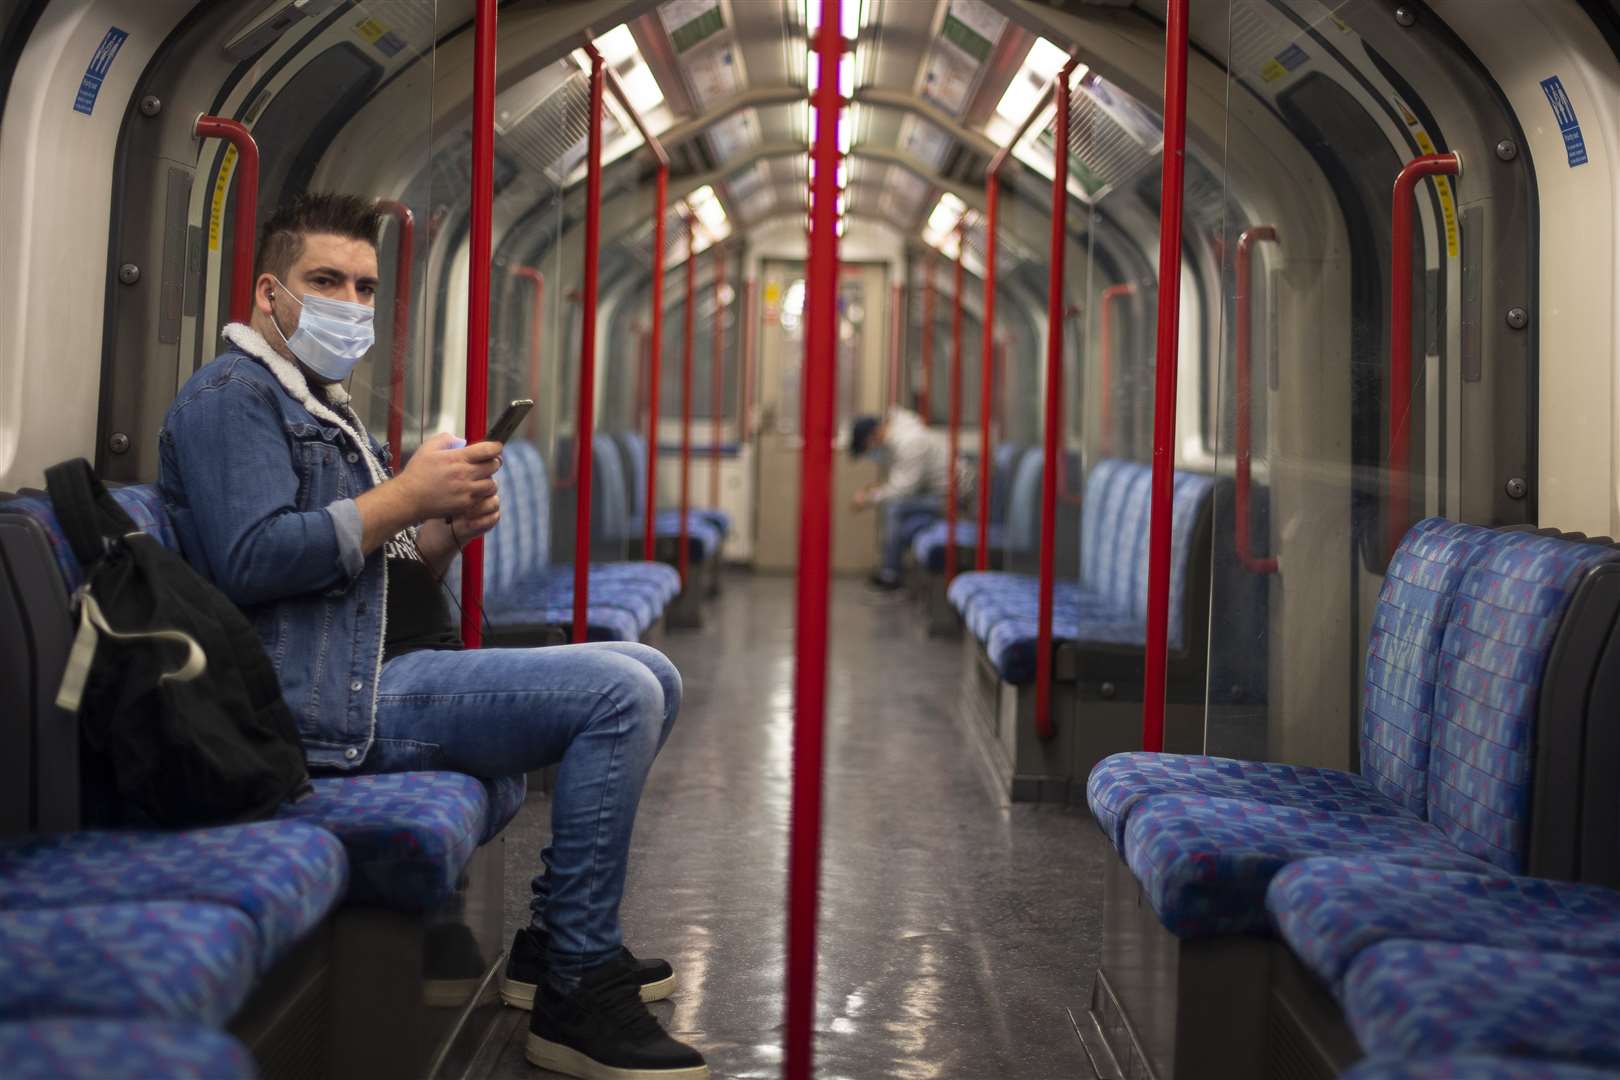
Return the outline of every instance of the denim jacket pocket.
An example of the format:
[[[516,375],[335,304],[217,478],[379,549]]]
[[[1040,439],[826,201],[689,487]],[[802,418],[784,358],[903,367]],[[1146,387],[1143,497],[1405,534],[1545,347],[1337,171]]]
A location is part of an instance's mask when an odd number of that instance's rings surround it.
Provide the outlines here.
[[[294,422],[287,425],[287,433],[292,443],[299,482],[297,496],[298,510],[305,511],[323,508],[339,500],[353,497],[357,494],[346,461],[345,449],[340,430],[309,423]]]

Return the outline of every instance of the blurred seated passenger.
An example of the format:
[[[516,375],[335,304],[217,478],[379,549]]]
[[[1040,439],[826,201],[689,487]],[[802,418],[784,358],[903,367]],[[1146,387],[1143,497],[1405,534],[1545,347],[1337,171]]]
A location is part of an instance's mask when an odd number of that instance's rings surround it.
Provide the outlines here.
[[[927,426],[918,414],[898,406],[891,409],[885,417],[861,416],[852,425],[851,454],[856,459],[871,453],[886,465],[885,480],[863,487],[854,494],[853,505],[859,511],[876,505],[882,512],[882,563],[869,579],[873,586],[890,591],[900,586],[903,555],[917,532],[945,514],[950,472],[948,435]],[[974,476],[960,460],[957,468],[959,508],[969,501]]]
[[[646,775],[679,710],[681,676],[660,652],[636,642],[462,652],[441,579],[459,552],[501,518],[496,479],[502,445],[433,435],[395,475],[387,450],[367,433],[343,384],[372,346],[380,219],[374,204],[354,196],[310,193],[271,216],[259,238],[251,324],[225,327],[226,350],[187,380],[167,413],[160,436],[160,487],[190,562],[246,610],[257,627],[299,723],[311,767],[341,773],[448,769],[490,779],[559,764],[550,849],[539,853],[530,926],[518,930],[502,990],[509,1003],[532,1006],[529,1058],[573,1075],[708,1076],[701,1054],[669,1037],[641,1002],[673,990],[673,973],[664,961],[638,960],[622,945],[619,912],[632,829]]]

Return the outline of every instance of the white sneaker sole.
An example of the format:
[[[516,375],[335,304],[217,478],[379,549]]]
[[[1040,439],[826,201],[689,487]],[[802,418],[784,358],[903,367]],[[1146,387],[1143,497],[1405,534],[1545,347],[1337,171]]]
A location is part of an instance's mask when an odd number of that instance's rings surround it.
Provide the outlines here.
[[[669,1069],[627,1069],[604,1065],[569,1047],[549,1041],[531,1033],[527,1038],[525,1053],[527,1061],[533,1065],[584,1080],[708,1080],[710,1073],[706,1065]]]
[[[536,989],[534,985],[503,978],[500,987],[500,995],[505,1004],[511,1007],[527,1011],[532,1011]],[[674,993],[677,986],[677,977],[674,973],[662,980],[644,985],[640,988],[640,998],[645,1004],[666,999]]]

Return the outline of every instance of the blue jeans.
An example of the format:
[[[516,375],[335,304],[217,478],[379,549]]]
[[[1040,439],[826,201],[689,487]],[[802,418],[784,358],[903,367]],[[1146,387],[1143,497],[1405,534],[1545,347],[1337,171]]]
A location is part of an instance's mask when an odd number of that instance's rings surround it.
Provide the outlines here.
[[[377,705],[376,738],[363,767],[371,773],[444,768],[490,779],[560,763],[552,810],[552,844],[541,856],[542,868],[532,882],[533,926],[549,931],[554,972],[565,980],[615,955],[622,945],[619,916],[632,828],[645,778],[678,713],[683,689],[678,669],[656,649],[637,643],[612,642],[530,649],[413,652],[390,660],[382,668]]]
[[[885,576],[898,577],[901,572],[905,551],[919,532],[944,514],[945,502],[943,497],[935,495],[897,496],[881,503],[882,521],[882,556],[881,569]]]

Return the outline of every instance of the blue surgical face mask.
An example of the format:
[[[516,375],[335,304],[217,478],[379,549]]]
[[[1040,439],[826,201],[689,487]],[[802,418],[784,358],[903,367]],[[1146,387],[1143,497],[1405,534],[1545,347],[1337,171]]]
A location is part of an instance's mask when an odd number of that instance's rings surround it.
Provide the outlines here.
[[[375,342],[374,309],[367,305],[306,294],[300,303],[301,311],[296,329],[289,338],[282,329],[272,310],[272,321],[290,351],[319,378],[335,382],[345,380]]]

